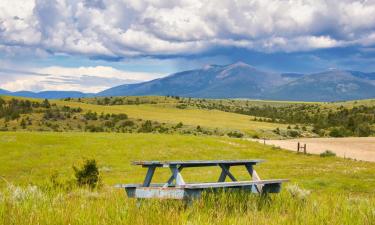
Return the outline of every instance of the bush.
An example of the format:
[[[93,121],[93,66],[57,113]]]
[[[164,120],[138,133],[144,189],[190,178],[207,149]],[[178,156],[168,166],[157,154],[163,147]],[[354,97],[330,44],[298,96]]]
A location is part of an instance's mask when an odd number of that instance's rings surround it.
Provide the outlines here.
[[[183,123],[181,122],[179,122],[175,127],[176,129],[181,128],[183,127]]]
[[[153,131],[152,122],[149,120],[148,120],[144,122],[139,129],[138,132],[149,133]]]
[[[259,139],[260,138],[258,134],[254,134],[253,136],[252,134],[252,138],[257,139]]]
[[[361,123],[363,124],[359,124],[355,131],[355,133],[358,135],[356,136],[363,137],[367,137],[371,135],[372,131],[371,126],[367,123]]]
[[[244,136],[243,133],[242,133],[238,131],[232,131],[227,134],[229,137],[239,138],[242,138]]]
[[[320,157],[335,157],[336,155],[337,154],[329,150],[327,150],[322,153],[320,153]]]
[[[91,188],[92,189],[98,186],[99,180],[100,180],[99,171],[96,161],[93,159],[89,160],[86,160],[84,165],[80,168],[78,168],[74,166],[73,167],[75,174],[76,182],[78,186],[87,186]]]
[[[350,136],[351,134],[351,132],[343,127],[336,127],[332,129],[329,134],[332,137],[343,137]]]
[[[127,121],[124,121],[120,123],[120,127],[130,127],[134,126],[135,123],[134,122],[130,120],[125,120]]]
[[[287,132],[288,136],[295,137],[299,137],[300,135],[300,133],[298,131],[294,130],[288,130]]]

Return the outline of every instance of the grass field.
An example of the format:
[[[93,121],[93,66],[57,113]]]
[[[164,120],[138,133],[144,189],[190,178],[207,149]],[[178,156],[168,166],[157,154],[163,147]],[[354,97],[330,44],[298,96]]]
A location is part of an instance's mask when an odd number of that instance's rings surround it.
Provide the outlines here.
[[[158,121],[173,126],[181,122],[191,130],[198,130],[198,126],[214,129],[227,130],[240,130],[250,136],[256,135],[260,137],[279,138],[273,131],[277,127],[286,130],[287,124],[252,121],[253,117],[245,115],[210,109],[200,109],[191,105],[184,109],[176,107],[181,103],[174,98],[154,97],[140,98],[140,104],[104,105],[83,102],[55,100],[51,101],[61,107],[67,105],[75,108],[79,107],[84,110],[65,119],[45,118],[41,108],[7,122],[3,119],[7,132],[0,132],[0,224],[351,224],[375,224],[375,163],[331,157],[323,158],[317,155],[304,155],[238,138],[200,133],[176,133],[162,134],[157,131],[146,133],[140,133],[134,128],[131,133],[117,133],[110,129],[100,133],[83,132],[85,129],[68,129],[79,123],[83,126],[92,123],[103,124],[106,119],[89,121],[82,116],[89,111],[114,114],[126,113],[134,121],[141,124],[146,120]],[[136,160],[193,160],[195,159],[266,159],[265,163],[258,165],[256,169],[262,179],[285,178],[291,181],[282,187],[282,193],[264,198],[244,193],[220,193],[216,195],[209,195],[188,205],[179,201],[166,201],[154,200],[138,202],[125,196],[124,191],[112,187],[115,183],[142,183],[146,170],[139,167],[131,166],[130,162]],[[73,166],[82,164],[85,159],[95,159],[98,163],[102,184],[101,188],[92,190],[75,186]],[[183,171],[185,181],[190,182],[217,181],[220,171],[215,168],[209,168],[204,171],[192,168]],[[42,122],[61,123],[60,131],[75,131],[73,132],[37,132]],[[345,106],[350,107],[363,103],[373,105],[373,99],[359,102],[331,103],[320,103],[324,108]],[[267,104],[278,106],[300,103],[263,101],[246,101],[233,103],[258,105]],[[249,180],[248,173],[242,168],[233,168],[232,172],[241,180]],[[169,176],[169,170],[161,170],[156,173],[154,182],[164,182]],[[26,115],[33,122],[22,129],[21,122]],[[130,101],[134,101],[139,97],[125,97]],[[26,132],[27,128],[34,132]],[[231,100],[224,100],[231,104]]]
[[[0,175],[8,182],[3,182],[0,197],[0,221],[4,224],[126,224],[301,224],[375,224],[375,163],[347,160],[334,157],[322,158],[315,155],[302,155],[243,140],[219,137],[201,137],[178,135],[96,133],[68,133],[2,132],[0,136]],[[224,194],[217,196],[209,196],[188,206],[176,201],[146,201],[138,208],[136,202],[125,197],[123,191],[111,188],[112,184],[141,182],[146,170],[129,165],[131,160],[216,159],[251,159],[264,158],[266,162],[256,167],[261,178],[287,178],[291,180],[279,195],[274,195],[266,201],[256,196],[239,194]],[[92,192],[84,189],[75,189],[68,192],[49,188],[50,177],[57,173],[60,180],[71,180],[73,175],[72,165],[76,165],[86,158],[95,158],[98,162],[104,185],[103,189]],[[182,172],[186,181],[215,181],[219,174],[219,170],[207,169],[203,175],[201,170],[187,169]],[[233,172],[241,179],[248,179],[245,171],[234,168]],[[157,175],[155,182],[165,180],[168,174],[166,170]]]
[[[125,113],[129,115],[129,117],[145,119],[168,123],[177,123],[181,122],[187,125],[200,126],[211,128],[232,129],[240,130],[250,135],[257,134],[268,137],[277,136],[271,131],[277,127],[284,130],[288,125],[272,123],[252,121],[253,117],[234,113],[225,112],[217,110],[191,109],[177,109],[174,104],[151,104],[129,105],[117,105],[109,106],[89,104],[76,102],[58,101],[52,101],[61,106],[66,105],[72,107],[80,107],[84,110],[88,111],[89,110],[100,113],[102,112],[107,113]]]

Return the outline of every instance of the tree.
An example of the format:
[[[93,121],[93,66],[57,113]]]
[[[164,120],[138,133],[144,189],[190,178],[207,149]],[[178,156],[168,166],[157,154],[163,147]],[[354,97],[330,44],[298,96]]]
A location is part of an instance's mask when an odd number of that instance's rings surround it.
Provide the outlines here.
[[[49,99],[44,99],[44,100],[41,105],[42,107],[46,108],[50,108],[51,106],[48,100]]]
[[[73,166],[73,171],[74,169],[76,181],[78,186],[87,186],[91,188],[92,189],[98,186],[98,183],[100,179],[99,168],[98,170],[97,164],[95,159],[90,159],[92,160],[86,160],[83,166],[80,168]]]
[[[26,127],[26,121],[24,119],[23,117],[20,123],[21,126],[24,130]]]

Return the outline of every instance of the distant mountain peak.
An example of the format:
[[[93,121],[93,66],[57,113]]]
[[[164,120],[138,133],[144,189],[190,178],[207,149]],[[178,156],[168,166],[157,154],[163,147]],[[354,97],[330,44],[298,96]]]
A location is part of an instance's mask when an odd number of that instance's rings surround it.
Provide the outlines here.
[[[236,62],[230,65],[235,66],[247,66],[245,67],[249,66],[252,67],[250,65],[242,61],[237,61],[239,62]]]
[[[205,65],[204,65],[202,69],[204,70],[208,70],[220,67],[223,67],[215,64],[207,64]]]

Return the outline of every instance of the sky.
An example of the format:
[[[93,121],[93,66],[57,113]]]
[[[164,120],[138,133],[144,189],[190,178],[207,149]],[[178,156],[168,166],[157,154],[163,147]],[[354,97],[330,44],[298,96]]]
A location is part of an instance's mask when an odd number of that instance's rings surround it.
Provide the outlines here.
[[[350,0],[182,0],[171,1],[160,0],[0,0],[0,88],[13,91],[73,90],[94,93],[113,86],[155,79],[180,71],[199,68],[210,63],[224,65],[241,61],[267,71],[282,72],[312,73],[327,70],[332,68],[368,72],[375,72],[375,0],[354,1]]]

